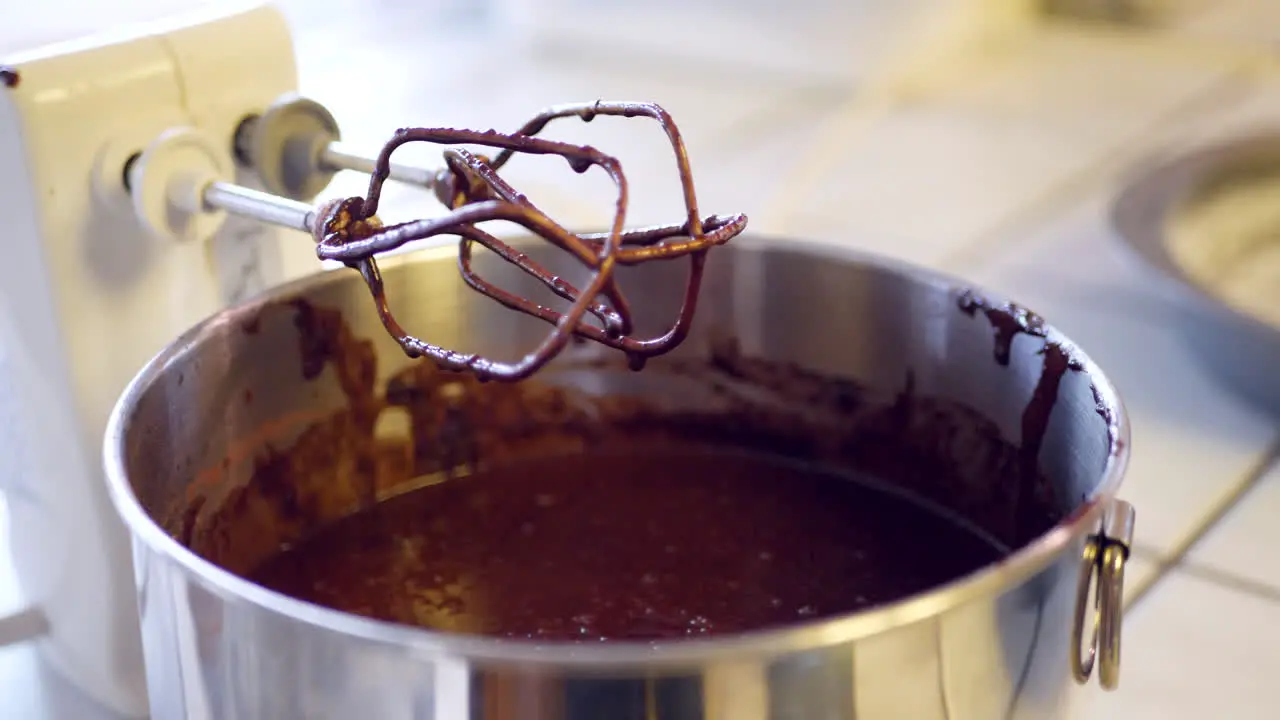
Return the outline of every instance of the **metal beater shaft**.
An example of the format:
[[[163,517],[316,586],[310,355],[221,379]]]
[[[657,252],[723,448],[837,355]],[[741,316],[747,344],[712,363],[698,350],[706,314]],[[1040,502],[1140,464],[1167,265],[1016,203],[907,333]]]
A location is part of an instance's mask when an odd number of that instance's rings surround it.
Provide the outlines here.
[[[222,182],[213,182],[203,192],[203,203],[210,209],[222,210],[235,215],[282,227],[298,230],[311,234],[316,222],[317,208],[311,205],[241,186]]]
[[[350,151],[340,142],[332,142],[323,148],[318,161],[323,170],[334,172],[348,170],[372,175],[377,167],[374,159]],[[434,189],[437,184],[440,171],[396,163],[390,163],[388,178],[395,181],[428,189]]]

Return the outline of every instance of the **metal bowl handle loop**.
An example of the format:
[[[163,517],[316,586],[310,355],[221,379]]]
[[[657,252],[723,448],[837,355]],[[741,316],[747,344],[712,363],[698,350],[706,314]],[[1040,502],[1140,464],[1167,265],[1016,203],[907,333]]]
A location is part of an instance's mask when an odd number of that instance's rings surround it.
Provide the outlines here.
[[[1071,662],[1073,675],[1078,683],[1086,684],[1098,664],[1099,681],[1104,690],[1115,690],[1119,684],[1123,606],[1124,573],[1133,537],[1135,510],[1128,502],[1116,499],[1102,519],[1099,531],[1087,539],[1082,553],[1071,642]],[[1083,645],[1086,616],[1091,608],[1093,617],[1091,638],[1086,650]],[[1097,587],[1091,603],[1089,590],[1091,586]]]

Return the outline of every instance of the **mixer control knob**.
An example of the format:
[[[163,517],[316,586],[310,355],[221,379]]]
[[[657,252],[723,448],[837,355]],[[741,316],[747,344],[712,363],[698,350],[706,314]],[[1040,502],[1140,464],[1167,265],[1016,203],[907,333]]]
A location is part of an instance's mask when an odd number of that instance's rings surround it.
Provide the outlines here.
[[[150,232],[161,238],[178,241],[203,241],[213,236],[224,223],[226,212],[208,207],[204,201],[204,190],[216,182],[231,182],[234,178],[233,164],[228,152],[197,130],[190,128],[173,128],[161,134],[131,162],[128,171],[128,184],[134,209],[139,219]]]

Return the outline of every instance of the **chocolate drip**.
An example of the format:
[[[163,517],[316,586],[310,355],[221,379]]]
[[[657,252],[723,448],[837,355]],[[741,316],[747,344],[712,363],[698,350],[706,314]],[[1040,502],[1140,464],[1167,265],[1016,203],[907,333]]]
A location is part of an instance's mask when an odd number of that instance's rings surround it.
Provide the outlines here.
[[[994,330],[995,338],[994,352],[996,361],[1002,365],[1008,365],[1014,338],[1020,334],[1036,337],[1045,337],[1045,322],[1040,316],[1013,303],[1006,303],[995,305],[980,297],[970,290],[966,290],[958,297],[958,305],[961,311],[973,317],[979,310],[985,315]]]
[[[1039,353],[1043,357],[1042,372],[1022,417],[1022,450],[1029,465],[1035,466],[1043,442],[1062,379],[1068,371],[1078,372],[1083,369],[1082,363],[1073,357],[1069,349],[1058,342],[1046,341]],[[961,292],[957,302],[960,310],[971,317],[982,311],[995,332],[994,356],[997,363],[1006,367],[1010,363],[1013,339],[1019,335],[1047,338],[1046,324],[1040,316],[1013,303],[994,304],[969,290]],[[1105,412],[1094,388],[1095,400],[1099,402],[1100,414]],[[1110,425],[1109,414],[1103,416]]]
[[[1039,352],[1042,359],[1042,370],[1021,419],[1021,477],[1010,485],[1017,500],[1012,518],[1015,523],[1025,516],[1023,489],[1040,477],[1040,456],[1063,378],[1067,373],[1083,371],[1083,364],[1072,355],[1068,346],[1047,340]],[[1018,334],[1047,339],[1047,325],[1038,314],[1012,303],[996,304],[966,289],[959,295],[957,303],[960,310],[971,317],[982,311],[995,332],[994,356],[997,363],[1007,367],[1011,358],[1012,343]],[[1113,438],[1113,423],[1094,386],[1094,395],[1100,414],[1107,423],[1109,443]]]
[[[1021,424],[1022,450],[1024,462],[1030,464],[1029,473],[1037,470],[1038,459],[1048,428],[1051,415],[1057,400],[1062,379],[1068,371],[1081,371],[1082,365],[1071,357],[1065,348],[1058,343],[1048,342],[1040,352],[1042,359],[1042,369],[1040,378],[1024,411]]]

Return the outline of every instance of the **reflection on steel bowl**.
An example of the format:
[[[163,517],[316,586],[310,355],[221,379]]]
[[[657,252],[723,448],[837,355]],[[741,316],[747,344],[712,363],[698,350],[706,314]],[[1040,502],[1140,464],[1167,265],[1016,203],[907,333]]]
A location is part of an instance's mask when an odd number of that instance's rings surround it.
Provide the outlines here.
[[[150,694],[155,716],[586,719],[971,718],[1061,716],[1073,678],[1086,679],[1096,656],[1104,686],[1117,679],[1120,591],[1133,510],[1113,497],[1127,458],[1127,420],[1113,388],[1086,356],[1035,314],[924,272],[838,250],[779,240],[742,239],[711,262],[693,334],[680,349],[635,373],[594,345],[576,346],[530,382],[484,383],[407,359],[383,331],[353,273],[320,274],[213,317],[180,339],[145,369],[122,398],[108,430],[106,460],[113,496],[134,536]],[[422,251],[386,263],[386,287],[412,332],[448,345],[504,358],[546,330],[460,287],[449,251]],[[647,322],[659,327],[678,306],[683,267],[667,264],[624,269],[619,278]],[[529,281],[493,262],[478,269],[523,294]],[[1095,576],[1102,604],[1096,654],[1088,646]],[[527,252],[555,268],[555,250],[528,243]]]

